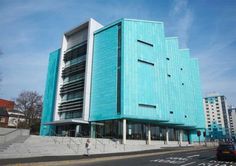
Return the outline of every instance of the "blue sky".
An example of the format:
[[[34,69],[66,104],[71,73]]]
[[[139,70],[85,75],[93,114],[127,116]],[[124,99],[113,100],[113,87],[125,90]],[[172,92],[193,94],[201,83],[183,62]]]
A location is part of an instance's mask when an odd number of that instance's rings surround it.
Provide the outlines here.
[[[83,1],[77,0],[33,0],[29,1],[25,0],[0,0],[0,54],[0,71],[2,78],[0,85],[0,98],[13,99],[23,90],[35,90],[42,94],[44,93],[48,56],[50,52],[60,47],[62,38],[62,33],[81,23],[92,17],[104,25],[106,25],[120,18],[127,18],[144,19],[164,22],[166,36],[178,36],[180,41],[180,48],[188,47],[191,51],[191,56],[199,59],[203,95],[212,92],[218,92],[225,95],[228,99],[229,103],[236,105],[236,6],[236,0],[194,0],[190,1],[182,0],[177,1],[171,0],[132,0],[128,1],[106,0]]]

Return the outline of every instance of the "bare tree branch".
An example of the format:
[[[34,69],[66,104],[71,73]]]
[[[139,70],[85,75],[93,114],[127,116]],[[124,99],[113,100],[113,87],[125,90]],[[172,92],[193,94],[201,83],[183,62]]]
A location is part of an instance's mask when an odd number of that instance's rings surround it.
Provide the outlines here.
[[[26,121],[28,128],[31,128],[35,121],[40,118],[42,110],[42,96],[40,95],[35,91],[22,91],[17,98],[15,104],[16,102],[16,108],[20,111],[25,115]]]

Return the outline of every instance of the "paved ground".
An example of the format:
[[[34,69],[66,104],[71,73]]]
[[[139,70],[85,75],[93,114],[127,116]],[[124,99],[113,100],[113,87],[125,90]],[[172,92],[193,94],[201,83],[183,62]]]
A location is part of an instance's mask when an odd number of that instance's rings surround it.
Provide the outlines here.
[[[79,158],[74,156],[66,159],[68,160],[62,161],[56,161],[56,157],[53,161],[47,160],[47,158],[41,158],[41,161],[34,162],[31,159],[24,163],[20,164],[14,164],[17,165],[30,165],[39,166],[37,165],[44,166],[48,165],[55,166],[112,166],[177,166],[232,166],[236,166],[236,162],[217,161],[215,155],[215,149],[201,149],[197,148],[193,149],[185,148],[180,149],[170,149],[154,151],[140,153],[112,154],[100,155],[85,157],[84,156]],[[43,162],[45,159],[48,162]],[[2,166],[4,164],[0,162]]]
[[[224,161],[217,161],[215,155],[215,149],[212,149],[208,150],[194,151],[188,152],[172,153],[168,154],[160,155],[149,156],[133,158],[124,159],[116,160],[104,161],[81,164],[79,165],[94,166],[121,166],[125,165],[134,166],[177,166],[175,165],[184,166],[236,166],[236,162]],[[71,166],[74,166],[79,164],[71,164]]]

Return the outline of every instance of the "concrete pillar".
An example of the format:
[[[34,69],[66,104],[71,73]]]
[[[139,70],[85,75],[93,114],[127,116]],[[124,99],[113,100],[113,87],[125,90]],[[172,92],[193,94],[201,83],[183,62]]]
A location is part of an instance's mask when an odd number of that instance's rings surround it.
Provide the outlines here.
[[[149,123],[148,125],[148,131],[147,135],[148,133],[148,137],[147,144],[150,145],[151,143],[151,128]]]
[[[170,143],[169,142],[169,131],[167,127],[166,130],[166,134],[165,132],[166,138],[166,144]]]
[[[179,145],[181,146],[182,145],[183,135],[183,130],[180,130],[179,133]]]
[[[126,119],[123,119],[123,139],[122,143],[125,144],[126,144]]]
[[[96,136],[96,125],[95,124],[91,124],[90,132],[90,136],[91,138],[95,138]]]

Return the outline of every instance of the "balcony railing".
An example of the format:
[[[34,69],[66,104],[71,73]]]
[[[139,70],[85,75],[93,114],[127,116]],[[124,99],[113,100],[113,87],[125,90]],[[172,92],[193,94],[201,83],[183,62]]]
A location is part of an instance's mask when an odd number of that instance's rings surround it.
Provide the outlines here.
[[[64,68],[66,68],[76,64],[80,64],[78,63],[82,62],[86,60],[86,55],[82,55],[84,56],[81,56],[70,61],[68,61],[70,62],[66,64]]]
[[[65,81],[63,83],[61,86],[65,85],[76,82],[82,80],[84,80],[84,76],[79,78],[78,79]]]

